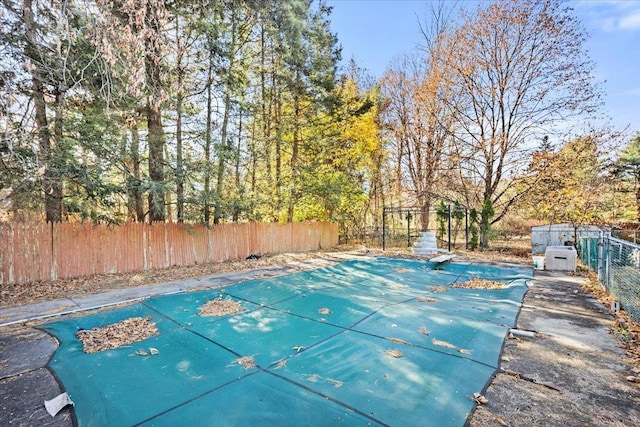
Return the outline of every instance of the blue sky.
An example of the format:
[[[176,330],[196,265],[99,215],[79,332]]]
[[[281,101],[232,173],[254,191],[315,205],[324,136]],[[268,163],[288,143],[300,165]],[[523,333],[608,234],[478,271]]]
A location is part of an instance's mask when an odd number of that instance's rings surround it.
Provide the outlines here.
[[[629,125],[632,135],[640,130],[640,0],[607,1],[603,0],[576,0],[567,2],[574,9],[590,36],[586,46],[592,60],[596,63],[595,76],[604,85],[605,97],[605,109],[615,127],[620,130]],[[329,0],[328,4],[334,8],[331,17],[333,31],[337,33],[342,49],[343,62],[354,58],[359,66],[366,69],[373,77],[380,78],[395,57],[412,50],[421,41],[418,20],[423,20],[426,13],[427,0]],[[469,6],[474,7],[478,2],[469,0]]]

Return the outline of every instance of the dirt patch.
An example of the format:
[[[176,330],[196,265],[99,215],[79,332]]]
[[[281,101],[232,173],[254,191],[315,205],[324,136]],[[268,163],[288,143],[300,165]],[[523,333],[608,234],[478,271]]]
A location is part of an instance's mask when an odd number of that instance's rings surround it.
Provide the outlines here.
[[[218,299],[211,301],[209,301],[203,305],[199,309],[200,313],[198,314],[201,316],[210,316],[219,317],[237,313],[244,310],[240,304],[231,300],[227,300]]]
[[[477,289],[503,289],[508,285],[503,282],[484,279],[474,278],[468,281],[457,283],[451,285],[456,288]]]
[[[448,289],[446,287],[438,285],[434,286],[425,286],[426,290],[436,293],[443,293],[448,291]]]
[[[76,335],[83,345],[83,351],[90,354],[106,350],[113,349],[129,345],[159,334],[158,330],[149,317],[146,318],[136,317],[126,319],[121,321],[104,327],[78,331]]]

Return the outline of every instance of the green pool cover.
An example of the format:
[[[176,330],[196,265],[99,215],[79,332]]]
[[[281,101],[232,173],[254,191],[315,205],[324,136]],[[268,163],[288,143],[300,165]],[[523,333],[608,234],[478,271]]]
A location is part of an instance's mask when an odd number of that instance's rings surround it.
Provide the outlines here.
[[[133,306],[43,325],[43,329],[57,337],[61,344],[49,364],[74,402],[78,426],[331,426],[340,424],[351,426],[463,426],[475,403],[470,396],[483,390],[498,367],[500,351],[509,328],[513,327],[532,271],[527,269],[509,269],[455,263],[438,266],[424,261],[379,258],[349,261],[331,267],[274,278],[253,280],[222,288],[154,297]],[[160,334],[127,346],[86,355],[76,332],[106,326],[131,317],[151,318]],[[221,317],[200,316],[199,308],[206,302],[218,299],[236,301],[244,311]],[[475,278],[503,281],[507,286],[501,289],[471,289],[451,286]],[[253,359],[254,365],[238,363]]]

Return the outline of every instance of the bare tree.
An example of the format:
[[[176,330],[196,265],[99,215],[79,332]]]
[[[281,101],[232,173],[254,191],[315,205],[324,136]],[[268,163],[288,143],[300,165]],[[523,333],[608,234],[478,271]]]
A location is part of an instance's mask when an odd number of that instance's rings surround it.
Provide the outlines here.
[[[521,0],[501,0],[487,7],[465,14],[463,22],[449,41],[446,67],[448,71],[449,85],[457,91],[456,103],[451,106],[456,116],[456,148],[455,155],[460,173],[459,189],[469,206],[493,205],[496,213],[495,217],[483,216],[483,222],[500,220],[514,203],[527,191],[527,187],[517,188],[520,178],[524,175],[532,151],[544,136],[568,128],[571,122],[595,112],[600,104],[600,94],[592,75],[593,65],[582,46],[586,36],[571,9],[554,0],[535,1]],[[482,245],[487,246],[488,240],[485,234]],[[481,224],[481,228],[488,230],[488,224]]]
[[[404,183],[421,209],[421,226],[424,231],[429,228],[429,214],[434,194],[442,192],[439,185],[442,181],[445,174],[444,167],[445,159],[448,152],[454,127],[452,108],[455,104],[453,91],[446,78],[446,56],[445,43],[449,28],[448,14],[442,6],[430,10],[430,20],[420,27],[424,38],[424,57],[411,58],[407,57],[400,61],[398,67],[387,72],[382,81],[383,94],[386,99],[386,107],[384,111],[389,138],[395,149],[397,181]]]

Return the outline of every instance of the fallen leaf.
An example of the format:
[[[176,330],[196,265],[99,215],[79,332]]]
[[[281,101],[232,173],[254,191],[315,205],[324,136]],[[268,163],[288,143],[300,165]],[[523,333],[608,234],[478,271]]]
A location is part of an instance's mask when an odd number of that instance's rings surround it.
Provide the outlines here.
[[[245,356],[239,358],[235,360],[236,363],[240,365],[245,369],[249,369],[253,367],[257,367],[253,357],[251,356]]]
[[[435,339],[432,339],[432,344],[435,345],[448,348],[457,348],[456,346],[445,341],[439,340]]]
[[[328,378],[326,381],[331,384],[336,388],[342,387],[343,383],[343,382],[336,380],[335,380]]]
[[[399,350],[391,349],[387,350],[386,349],[385,353],[390,356],[396,358],[400,358],[404,355]]]

